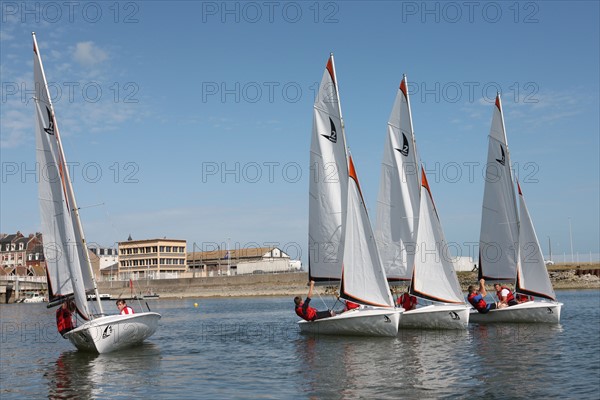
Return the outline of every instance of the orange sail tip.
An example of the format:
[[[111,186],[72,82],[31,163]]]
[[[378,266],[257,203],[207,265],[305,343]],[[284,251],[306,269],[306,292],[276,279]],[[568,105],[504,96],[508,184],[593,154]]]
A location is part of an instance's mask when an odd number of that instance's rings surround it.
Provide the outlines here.
[[[518,192],[521,197],[522,195],[522,193],[519,182],[517,180]]]
[[[497,94],[496,101],[495,99],[495,104],[499,111],[502,112],[501,107],[500,98],[500,94]]]
[[[333,66],[333,54],[331,54],[327,63],[326,68],[327,69],[334,84],[335,84],[336,80],[335,78],[335,74]]]
[[[349,169],[349,176],[355,180],[357,183],[358,181],[358,180],[357,176],[353,162],[351,155],[348,155]]]
[[[424,168],[422,168],[422,186],[426,188],[429,192],[430,190],[426,176],[426,174]]]
[[[407,96],[406,79],[405,75],[402,81],[399,88],[405,96],[406,98]]]

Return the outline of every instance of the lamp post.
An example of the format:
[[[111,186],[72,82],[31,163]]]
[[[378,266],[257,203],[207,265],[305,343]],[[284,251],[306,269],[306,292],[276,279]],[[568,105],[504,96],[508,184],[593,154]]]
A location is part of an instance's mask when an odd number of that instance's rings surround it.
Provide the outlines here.
[[[573,243],[572,234],[571,217],[568,218],[569,222],[570,242],[571,254],[571,262],[574,262],[574,260]]]

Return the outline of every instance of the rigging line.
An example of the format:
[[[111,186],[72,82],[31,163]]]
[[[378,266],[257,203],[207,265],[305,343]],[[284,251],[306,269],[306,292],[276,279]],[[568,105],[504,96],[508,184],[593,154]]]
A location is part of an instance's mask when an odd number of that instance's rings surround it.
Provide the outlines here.
[[[327,309],[330,310],[326,303],[323,299],[320,293],[317,290],[317,293],[319,297]]]
[[[78,210],[90,208],[102,206],[106,205],[105,204],[104,202],[101,203],[93,204],[81,207],[78,207]]]

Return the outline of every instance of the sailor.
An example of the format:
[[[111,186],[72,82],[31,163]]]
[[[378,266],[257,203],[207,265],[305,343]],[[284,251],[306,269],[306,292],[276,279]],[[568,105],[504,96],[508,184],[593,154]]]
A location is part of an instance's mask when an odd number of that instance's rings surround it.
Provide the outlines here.
[[[126,301],[122,299],[120,299],[116,301],[116,304],[119,310],[121,315],[123,315],[134,314],[134,310],[131,307],[127,306]]]
[[[519,304],[515,299],[513,294],[509,288],[505,286],[501,286],[500,284],[496,283],[494,286],[499,303],[506,306],[513,306]]]
[[[68,300],[63,302],[61,306],[57,309],[56,313],[56,317],[57,329],[63,338],[65,334],[75,328],[75,325],[73,321],[73,315],[72,315],[75,310],[75,306],[72,300]]]
[[[480,313],[486,313],[492,310],[497,308],[497,304],[493,303],[487,304],[484,299],[487,294],[485,287],[485,281],[482,277],[479,282],[479,286],[478,290],[473,284],[468,287],[468,300],[471,305]]]
[[[325,311],[318,311],[309,305],[311,299],[314,286],[314,281],[311,280],[309,284],[310,287],[305,301],[303,302],[301,296],[296,296],[294,299],[295,307],[295,311],[298,316],[307,321],[314,321],[323,318],[334,316],[336,314],[332,311],[327,310]]]

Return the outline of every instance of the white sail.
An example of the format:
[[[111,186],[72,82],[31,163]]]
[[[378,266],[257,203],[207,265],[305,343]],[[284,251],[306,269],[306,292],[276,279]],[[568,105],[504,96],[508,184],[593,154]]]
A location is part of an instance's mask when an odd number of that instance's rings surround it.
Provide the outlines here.
[[[87,250],[77,225],[77,209],[71,187],[69,174],[61,143],[59,131],[50,97],[39,50],[35,36],[33,36],[35,95],[36,145],[36,158],[40,172],[38,187],[44,244],[44,250],[47,264],[50,294],[54,297],[74,295],[76,305],[81,315],[88,319],[91,313],[87,302],[86,291],[95,289],[89,267],[86,262]]]
[[[388,281],[411,280],[414,253],[414,247],[419,211],[419,190],[418,160],[414,136],[406,76],[404,76],[397,93],[393,108],[389,118],[382,165],[378,198],[375,235]]]
[[[497,95],[489,138],[488,155],[486,167],[486,172],[480,236],[479,259],[479,276],[491,280],[515,280],[518,259],[518,218],[514,186],[511,170],[511,166],[500,99],[500,95]]]
[[[318,94],[314,104],[313,125],[310,159],[309,218],[309,277],[318,283],[339,282],[341,274],[343,251],[343,221],[345,220],[348,185],[348,172],[345,136],[337,87],[333,55],[331,55],[324,72]]]
[[[520,261],[517,271],[517,276],[516,291],[520,293],[541,297],[556,301],[555,293],[549,277],[537,236],[519,184],[518,188],[520,203],[520,230],[519,235]]]
[[[384,307],[394,307],[393,301],[379,254],[353,163],[351,156],[349,159],[348,207],[346,220],[342,278],[340,289],[340,297],[365,305]]]
[[[411,285],[411,294],[437,302],[464,304],[464,298],[461,289],[448,248],[427,180],[425,173],[422,170],[422,179],[419,222],[417,237],[417,249]]]

